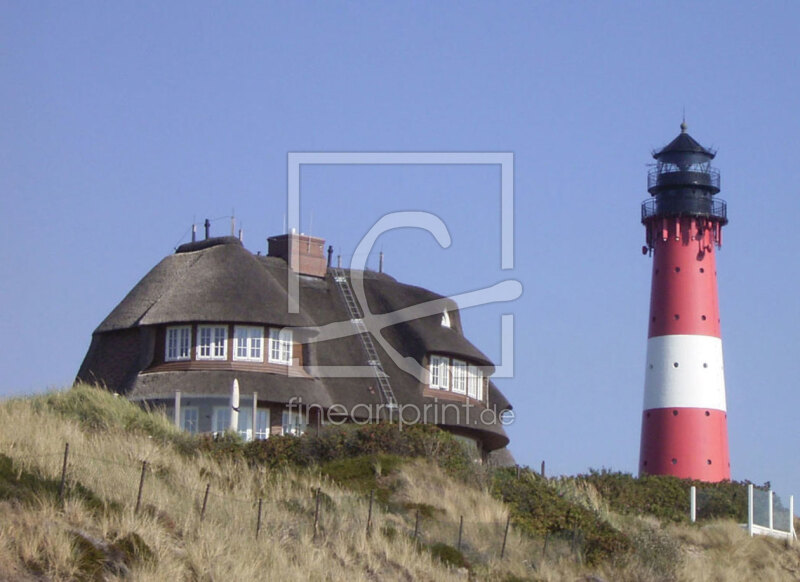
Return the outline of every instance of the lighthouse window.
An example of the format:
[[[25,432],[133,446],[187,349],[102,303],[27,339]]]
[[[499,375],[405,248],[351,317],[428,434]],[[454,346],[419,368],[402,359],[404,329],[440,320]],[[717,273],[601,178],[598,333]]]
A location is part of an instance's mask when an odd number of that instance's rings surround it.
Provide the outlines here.
[[[708,465],[711,465],[712,463],[711,459],[708,459],[707,462]]]
[[[227,330],[227,326],[199,326],[197,337],[197,359],[226,359]]]
[[[673,458],[671,462],[673,463],[671,464],[677,464],[677,459],[675,458]]]
[[[679,320],[680,317],[679,314],[675,314],[674,317],[675,320]]]
[[[680,267],[675,267],[675,271],[676,273],[680,272]]]
[[[283,329],[271,328],[269,331],[269,362],[273,363],[290,364],[292,353],[292,331],[289,329]]]
[[[705,368],[708,368],[708,363],[703,363],[703,367]]]
[[[678,362],[674,362],[673,365],[673,367],[677,368],[679,367],[679,363]]]
[[[430,371],[430,387],[432,388],[448,390],[449,386],[449,357],[435,356],[431,356]]]
[[[165,361],[187,360],[190,358],[190,351],[191,347],[190,343],[191,331],[191,326],[183,326],[179,327],[167,327]]]
[[[707,319],[706,315],[701,315],[701,319],[702,321],[706,321]]]
[[[702,267],[700,267],[699,270],[700,273],[704,273],[704,268]]]

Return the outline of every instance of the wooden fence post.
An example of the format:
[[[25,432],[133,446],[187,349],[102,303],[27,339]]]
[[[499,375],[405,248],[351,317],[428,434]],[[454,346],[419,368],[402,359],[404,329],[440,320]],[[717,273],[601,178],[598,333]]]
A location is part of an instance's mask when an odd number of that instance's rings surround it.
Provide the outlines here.
[[[366,530],[367,535],[370,533],[372,517],[373,506],[374,496],[374,488],[370,493],[368,516]]]
[[[258,503],[258,507],[257,520],[255,537],[257,541],[260,532],[261,526],[262,511],[262,507],[263,499],[259,497]]]
[[[507,518],[503,539],[500,557],[502,559],[504,556],[505,549],[506,547],[507,537],[509,529],[511,516],[510,517],[510,513]]]
[[[210,483],[208,483],[206,487],[201,510],[200,519],[201,523],[204,519],[207,505],[208,495],[209,495]]]
[[[417,508],[416,515],[414,531],[414,538],[416,539],[418,538],[419,530],[419,524],[420,512],[419,508]]]
[[[463,523],[463,516],[464,515],[460,516],[460,521],[458,539],[457,548],[460,552],[461,550],[462,543]]]
[[[62,504],[64,499],[65,486],[66,472],[68,459],[69,445],[68,441],[65,445],[64,455],[62,469],[61,479],[59,489],[59,500]]]
[[[320,492],[321,488],[318,488],[316,494],[316,499],[314,519],[313,534],[313,539],[316,540],[318,528],[318,523],[320,503]]]
[[[140,508],[146,471],[147,465],[147,460],[142,461],[142,468],[137,497],[136,506],[135,505],[134,515],[138,514],[139,508]]]

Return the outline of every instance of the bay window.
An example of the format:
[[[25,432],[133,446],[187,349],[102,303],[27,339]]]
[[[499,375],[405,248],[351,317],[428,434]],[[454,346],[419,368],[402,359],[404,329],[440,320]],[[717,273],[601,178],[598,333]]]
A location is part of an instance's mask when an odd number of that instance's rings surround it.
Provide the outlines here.
[[[269,362],[274,363],[291,364],[292,352],[292,331],[289,329],[283,329],[271,328],[269,331]]]
[[[218,360],[225,360],[227,357],[227,326],[209,325],[199,325],[197,335],[197,359]]]
[[[430,388],[447,390],[449,387],[449,358],[441,356],[432,355],[430,359]]]
[[[454,359],[452,368],[453,376],[453,387],[452,389],[454,393],[463,394],[467,394],[467,363],[463,361]]]
[[[181,326],[177,327],[168,327],[166,332],[165,353],[165,361],[171,361],[186,360],[190,359],[191,353],[191,326]]]
[[[233,360],[250,361],[263,361],[263,328],[254,326],[235,326],[234,331],[234,343]]]

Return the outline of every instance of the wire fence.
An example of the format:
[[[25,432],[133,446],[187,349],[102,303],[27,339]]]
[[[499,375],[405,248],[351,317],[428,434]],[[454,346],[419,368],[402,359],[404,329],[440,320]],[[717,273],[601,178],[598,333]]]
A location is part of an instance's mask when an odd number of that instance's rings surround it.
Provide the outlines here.
[[[18,473],[27,471],[47,480],[60,505],[76,499],[132,513],[133,517],[145,515],[163,522],[180,523],[182,527],[197,527],[205,521],[232,526],[256,540],[267,531],[274,532],[286,528],[286,511],[291,512],[294,535],[305,534],[317,543],[341,532],[340,519],[346,517],[359,523],[365,537],[379,534],[391,537],[402,534],[421,544],[431,547],[441,544],[453,547],[464,555],[485,560],[508,559],[510,544],[514,535],[510,514],[503,520],[477,521],[461,514],[456,520],[423,504],[391,508],[379,499],[374,488],[367,494],[355,495],[355,503],[332,502],[333,487],[323,483],[294,498],[264,489],[260,496],[244,497],[233,492],[235,476],[231,476],[231,483],[220,482],[219,475],[200,486],[187,485],[171,468],[153,460],[120,461],[82,453],[66,443],[62,451],[36,454],[18,454],[3,447]],[[542,558],[571,555],[578,561],[582,561],[584,536],[580,530],[565,530],[549,534],[541,540],[528,540],[528,549],[539,547],[535,552]],[[385,519],[391,512],[396,519]]]

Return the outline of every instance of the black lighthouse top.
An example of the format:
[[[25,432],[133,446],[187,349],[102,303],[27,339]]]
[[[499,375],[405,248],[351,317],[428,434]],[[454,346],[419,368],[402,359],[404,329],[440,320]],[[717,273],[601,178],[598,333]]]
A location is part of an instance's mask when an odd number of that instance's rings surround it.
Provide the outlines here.
[[[653,152],[653,156],[659,163],[671,163],[679,166],[686,165],[708,163],[717,153],[702,146],[686,132],[687,126],[684,120],[681,124],[681,133],[666,146],[659,150]]]
[[[725,201],[711,198],[720,191],[720,175],[718,170],[710,165],[711,160],[715,158],[716,152],[701,145],[686,132],[687,127],[684,121],[681,125],[681,133],[666,146],[651,153],[656,162],[648,173],[648,191],[653,197],[642,204],[642,223],[654,217],[666,217],[687,216],[702,217],[718,221],[722,224],[727,224]]]

